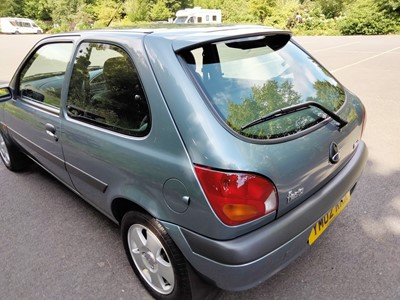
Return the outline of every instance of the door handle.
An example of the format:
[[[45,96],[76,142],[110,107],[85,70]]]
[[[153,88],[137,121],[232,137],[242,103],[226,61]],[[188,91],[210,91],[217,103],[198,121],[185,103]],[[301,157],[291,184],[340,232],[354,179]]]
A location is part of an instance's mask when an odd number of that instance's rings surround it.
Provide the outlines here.
[[[56,130],[55,126],[49,123],[46,123],[45,125],[46,133],[55,139],[55,141],[58,141],[58,136],[56,134]]]

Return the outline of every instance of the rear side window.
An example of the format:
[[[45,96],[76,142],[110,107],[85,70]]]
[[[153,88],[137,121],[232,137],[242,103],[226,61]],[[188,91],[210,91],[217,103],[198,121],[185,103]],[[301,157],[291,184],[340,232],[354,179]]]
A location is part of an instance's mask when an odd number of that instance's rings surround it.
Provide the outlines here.
[[[322,111],[315,107],[280,116],[245,129],[241,129],[251,122],[284,108],[310,101],[319,103],[333,112],[338,111],[345,101],[345,94],[342,88],[328,72],[294,44],[289,41],[289,37],[284,35],[263,36],[209,44],[181,54],[187,64],[188,68],[204,92],[213,107],[224,122],[232,129],[241,135],[255,139],[271,139],[289,136],[318,124],[327,117]]]
[[[150,131],[150,113],[146,98],[136,69],[128,55],[124,50],[114,45],[99,43],[83,43],[78,50],[73,69],[69,90],[67,102],[67,113],[69,117],[104,128],[117,132],[134,136],[144,136]]]

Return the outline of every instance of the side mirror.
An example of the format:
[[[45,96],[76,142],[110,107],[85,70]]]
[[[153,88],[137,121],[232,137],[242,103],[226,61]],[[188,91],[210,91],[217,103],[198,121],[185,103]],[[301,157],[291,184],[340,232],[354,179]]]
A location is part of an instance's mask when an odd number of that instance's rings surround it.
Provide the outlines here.
[[[7,101],[11,99],[12,97],[12,92],[10,87],[6,86],[0,86],[0,102]]]

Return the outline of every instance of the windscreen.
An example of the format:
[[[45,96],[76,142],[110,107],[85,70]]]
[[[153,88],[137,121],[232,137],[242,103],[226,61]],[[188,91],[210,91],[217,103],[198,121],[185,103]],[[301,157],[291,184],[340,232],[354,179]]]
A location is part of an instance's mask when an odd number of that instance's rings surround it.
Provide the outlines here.
[[[181,53],[190,71],[214,109],[225,123],[236,132],[247,137],[257,139],[271,139],[289,136],[318,124],[327,118],[326,114],[317,108],[310,108],[277,117],[242,130],[248,124],[280,109],[310,101],[317,102],[334,113],[344,104],[345,94],[342,88],[334,78],[312,58],[290,41],[288,35],[277,36],[261,36],[230,41],[208,44],[192,50]]]

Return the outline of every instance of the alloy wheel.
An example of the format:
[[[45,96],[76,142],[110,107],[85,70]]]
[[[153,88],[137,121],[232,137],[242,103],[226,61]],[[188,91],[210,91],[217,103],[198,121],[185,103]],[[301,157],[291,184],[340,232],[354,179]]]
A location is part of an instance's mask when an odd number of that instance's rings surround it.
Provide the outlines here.
[[[129,228],[128,235],[128,243],[131,256],[141,276],[145,279],[149,286],[159,293],[165,295],[169,294],[173,291],[175,283],[175,277],[173,267],[170,259],[160,240],[157,237],[151,230],[144,226],[139,224],[134,224]]]

